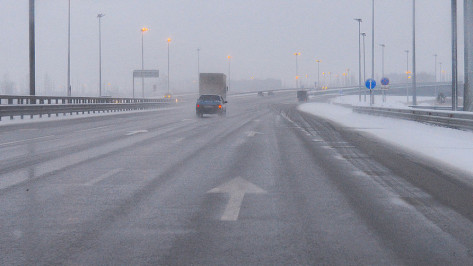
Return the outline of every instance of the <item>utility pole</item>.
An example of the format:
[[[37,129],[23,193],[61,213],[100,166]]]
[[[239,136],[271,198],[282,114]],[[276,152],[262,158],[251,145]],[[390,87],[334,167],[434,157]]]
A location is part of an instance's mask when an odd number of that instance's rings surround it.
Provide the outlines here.
[[[362,19],[356,18],[358,19],[353,19],[358,22],[359,29],[358,33],[359,41],[358,39],[359,61],[359,102],[361,102],[361,92],[362,88],[361,73],[361,25]]]
[[[34,12],[35,8],[35,4],[34,0],[29,0],[29,74],[30,92],[30,96],[35,96],[35,16]],[[31,103],[35,103],[35,99],[34,101],[33,99]]]
[[[106,15],[102,14],[98,14],[97,17],[99,21],[99,97],[103,96],[102,95],[102,70],[101,53],[101,18]]]
[[[71,97],[71,90],[70,71],[70,25],[71,27],[70,17],[71,13],[70,8],[70,0],[67,2],[69,3],[68,6],[68,58],[67,83],[67,96],[70,97]]]
[[[473,0],[464,0],[464,46],[465,62],[464,66],[465,78],[464,93],[463,110],[471,112],[473,111],[473,35]]]
[[[437,56],[439,55],[435,54],[434,55],[435,59],[434,72],[434,82],[437,83]],[[438,87],[437,89],[437,84],[435,84],[435,92],[434,97],[437,97],[438,91],[437,93]]]
[[[416,41],[416,33],[415,29],[416,25],[415,12],[415,0],[413,0],[413,56],[412,54],[413,60],[412,58],[413,62],[412,88],[413,97],[412,95],[413,104],[414,106],[417,105],[416,88]]]
[[[372,0],[372,67],[371,78],[374,79],[374,51],[375,41],[374,43],[375,36],[374,29],[375,25],[375,13],[374,0]]]
[[[456,111],[457,110],[458,102],[458,94],[457,96],[458,88],[458,82],[457,77],[458,79],[457,68],[457,2],[456,0],[452,0],[451,3],[451,13],[452,13],[451,17],[452,21],[451,25],[452,27],[452,111]]]

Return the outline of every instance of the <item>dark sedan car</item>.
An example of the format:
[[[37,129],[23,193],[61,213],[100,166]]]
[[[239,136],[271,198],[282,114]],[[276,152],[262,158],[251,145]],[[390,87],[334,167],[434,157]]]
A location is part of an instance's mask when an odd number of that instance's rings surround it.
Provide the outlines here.
[[[203,117],[204,114],[217,114],[221,116],[225,116],[226,114],[226,108],[225,104],[228,103],[221,96],[217,95],[201,95],[197,101],[196,106],[196,115],[199,117]]]

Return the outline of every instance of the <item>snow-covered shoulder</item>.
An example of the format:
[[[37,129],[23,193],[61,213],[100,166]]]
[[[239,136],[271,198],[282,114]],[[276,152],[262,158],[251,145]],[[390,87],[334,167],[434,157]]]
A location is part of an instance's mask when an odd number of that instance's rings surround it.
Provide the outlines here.
[[[417,154],[421,154],[428,158],[435,159],[453,167],[458,168],[472,175],[473,180],[473,132],[459,130],[424,124],[412,121],[376,116],[355,113],[349,108],[327,103],[306,103],[297,107],[301,111],[316,115],[362,132],[367,132],[387,142],[398,146]]]

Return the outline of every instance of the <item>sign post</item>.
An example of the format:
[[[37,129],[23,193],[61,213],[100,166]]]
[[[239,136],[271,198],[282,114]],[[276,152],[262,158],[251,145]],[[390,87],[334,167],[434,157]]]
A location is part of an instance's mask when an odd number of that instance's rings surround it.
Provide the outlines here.
[[[376,82],[375,80],[370,78],[366,80],[365,85],[370,91],[370,105],[371,107],[374,102],[373,95],[373,91],[376,86]]]
[[[135,98],[135,78],[159,78],[159,70],[134,70],[133,73],[133,98]],[[144,97],[144,92],[143,90],[142,97],[143,99]]]
[[[388,78],[385,77],[381,79],[381,81],[382,87],[381,85],[383,99],[383,103],[387,102],[386,101],[386,92],[389,88],[389,82],[390,82]]]

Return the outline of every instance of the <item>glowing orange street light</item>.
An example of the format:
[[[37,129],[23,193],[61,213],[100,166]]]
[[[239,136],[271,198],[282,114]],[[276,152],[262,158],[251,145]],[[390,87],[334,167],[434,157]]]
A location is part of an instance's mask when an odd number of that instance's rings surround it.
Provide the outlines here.
[[[171,38],[169,38],[167,39],[168,47],[168,69],[167,86],[167,94],[170,95],[170,83],[169,79],[170,75],[170,58],[169,45],[170,47]]]
[[[295,52],[294,54],[296,57],[296,88],[299,88],[298,77],[298,56],[302,54],[299,52]]]

